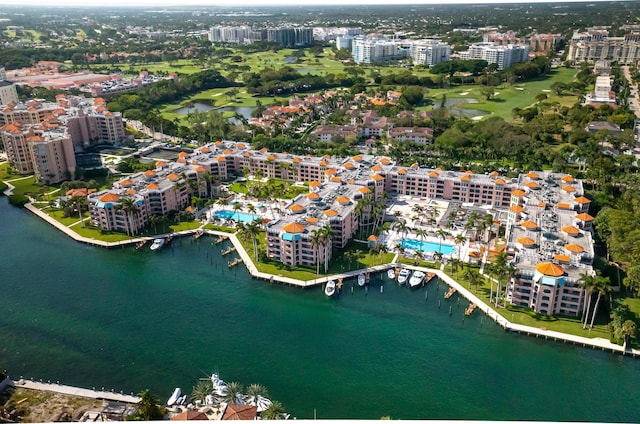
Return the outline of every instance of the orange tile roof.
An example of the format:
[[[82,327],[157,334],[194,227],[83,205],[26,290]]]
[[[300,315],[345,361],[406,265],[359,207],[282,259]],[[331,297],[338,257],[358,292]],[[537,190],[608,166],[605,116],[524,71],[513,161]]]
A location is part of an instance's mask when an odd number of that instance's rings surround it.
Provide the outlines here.
[[[499,185],[504,185],[506,183],[505,180],[501,179],[496,179],[494,182]]]
[[[362,159],[363,158],[359,155],[356,155],[351,158],[356,161],[361,161]]]
[[[375,165],[371,167],[371,169],[372,171],[379,172],[383,170],[383,168],[382,167],[378,165]]]
[[[523,190],[517,189],[510,193],[514,196],[518,197],[522,197],[526,195],[526,194]]]
[[[232,152],[232,150],[228,149],[224,149],[222,153],[226,155],[231,154]]]
[[[564,269],[557,265],[550,262],[543,262],[536,265],[536,270],[546,276],[559,277],[564,274]]]
[[[178,158],[176,162],[181,163],[186,163],[186,162],[185,158]]]
[[[525,182],[525,186],[531,189],[538,189],[540,187],[538,183],[531,181],[526,183]]]
[[[380,181],[385,179],[384,176],[383,176],[379,174],[374,174],[372,177],[373,180],[376,181]]]
[[[557,207],[560,209],[564,209],[566,210],[571,209],[571,205],[567,203],[558,203]]]
[[[326,175],[335,175],[337,173],[336,169],[330,168],[331,169],[327,169],[325,172]]]
[[[531,246],[535,244],[535,240],[532,239],[528,237],[521,237],[517,239],[517,242],[523,245],[524,246]]]
[[[368,241],[372,241],[376,242],[378,241],[378,237],[372,234],[373,235],[370,235],[367,239]]]
[[[218,147],[223,145],[222,141],[217,141],[213,144],[216,146],[218,146]]]
[[[387,158],[381,158],[379,162],[382,164],[386,165],[390,163],[390,160]]]
[[[538,228],[538,226],[535,222],[531,221],[524,221],[520,223],[524,228],[532,230]]]
[[[167,162],[163,161],[157,161],[155,164],[157,168],[162,168],[166,166],[167,164]]]
[[[472,175],[474,174],[473,171],[469,170],[465,171],[464,173],[468,175]]]
[[[533,172],[530,172],[526,174],[527,177],[531,179],[539,179],[540,177],[537,173]]]
[[[343,165],[344,167],[345,168],[350,169],[354,168],[354,164],[353,164],[349,162],[348,162]]]
[[[293,212],[299,213],[300,212],[304,211],[305,209],[302,205],[298,204],[292,204],[289,209]]]
[[[341,179],[341,177],[332,177],[331,176],[330,181],[335,182],[339,182],[343,181]]]
[[[321,160],[319,163],[320,166],[324,166],[328,165],[328,162],[324,160]]]
[[[274,154],[270,154],[267,158],[269,160],[274,160],[278,157]]]
[[[268,150],[265,146],[265,148],[263,148],[259,150],[261,153],[265,153],[269,151]]]
[[[307,196],[309,200],[318,200],[320,197],[318,193],[312,192],[314,193],[309,193]]]
[[[136,194],[136,191],[133,189],[128,189],[127,191],[126,189],[126,194],[128,195],[132,195]]]
[[[168,179],[174,181],[180,179],[180,176],[178,174],[172,173],[167,176]]]
[[[493,177],[501,175],[496,171],[492,171],[489,175],[489,176]]]
[[[330,217],[334,217],[339,215],[339,212],[335,210],[331,209],[328,210],[324,212],[325,216]]]
[[[570,175],[566,175],[561,178],[562,181],[569,183],[572,183],[576,180]]]
[[[370,193],[370,189],[367,187],[361,187],[360,186],[359,191],[364,194]]]
[[[569,243],[571,244],[564,245],[565,249],[573,253],[580,253],[584,252],[584,248],[580,245],[573,243]]]
[[[204,153],[209,152],[210,152],[210,148],[206,146],[205,146],[201,148],[200,147],[200,151]]]
[[[318,218],[312,217],[306,217],[306,222],[314,224],[319,222]]]
[[[336,201],[341,204],[346,204],[350,203],[350,199],[349,198],[344,196],[339,196],[341,197],[336,198]]]
[[[305,229],[304,225],[296,222],[291,222],[283,226],[283,230],[288,233],[300,233],[304,231]]]
[[[159,189],[159,185],[154,183],[151,183],[146,186],[147,189],[151,190],[155,189]]]
[[[195,169],[195,170],[197,173],[201,173],[207,171],[205,170],[207,169],[202,166],[197,166]]]
[[[554,259],[560,262],[564,262],[566,263],[570,262],[570,256],[566,255],[559,254],[555,254],[554,257]]]
[[[243,155],[245,157],[250,157],[253,155],[249,152],[244,152]]]
[[[243,143],[240,143],[236,144],[236,146],[238,149],[242,149],[246,148],[246,145]]]
[[[576,215],[576,218],[584,222],[590,221],[594,220],[594,217],[586,213],[583,213]]]
[[[397,173],[402,175],[407,174],[407,170],[403,168],[402,168],[398,170]]]
[[[515,205],[510,207],[509,206],[509,210],[517,213],[523,212],[525,210],[524,207],[523,207],[519,205]]]
[[[178,156],[181,157],[187,157],[188,155],[189,154],[183,151],[181,152],[180,152]]]
[[[225,157],[223,156],[218,156],[216,159],[217,162],[222,162],[226,161]]]
[[[120,185],[126,187],[126,186],[130,186],[134,183],[131,180],[127,179],[126,179],[119,182]]]
[[[439,177],[439,174],[436,172],[433,171],[428,174],[429,177],[434,178]]]
[[[144,172],[144,176],[148,177],[152,177],[156,175],[156,172],[152,170],[148,170]]]
[[[563,190],[567,192],[575,192],[576,190],[576,188],[575,187],[568,185],[566,185],[562,187],[562,191]]]
[[[443,170],[443,168],[439,167],[435,168],[435,172],[436,171],[442,172]]]
[[[311,181],[309,184],[310,187],[320,187],[321,185],[321,183],[317,181]]]
[[[298,157],[294,157],[292,161],[295,163],[298,163],[302,162],[302,159]]]
[[[461,177],[461,181],[470,181],[471,179],[470,175],[464,175]]]
[[[565,226],[561,228],[563,229],[561,230],[568,234],[572,235],[576,235],[580,233],[580,231],[577,227],[573,226]]]
[[[106,193],[99,198],[99,201],[104,202],[115,202],[119,200],[121,196],[117,194],[113,193]]]
[[[581,196],[573,200],[576,202],[582,204],[591,203],[591,200],[583,196]]]
[[[413,163],[411,166],[411,168],[416,169],[420,168],[419,167],[419,165],[416,161],[416,163]]]
[[[322,157],[325,159],[329,159],[332,157],[330,155],[326,154]]]

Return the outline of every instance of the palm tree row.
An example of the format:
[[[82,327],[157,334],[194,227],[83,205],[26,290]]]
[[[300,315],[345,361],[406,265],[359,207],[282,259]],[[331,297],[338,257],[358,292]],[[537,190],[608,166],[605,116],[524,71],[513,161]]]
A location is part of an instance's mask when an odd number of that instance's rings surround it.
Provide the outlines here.
[[[254,260],[257,261],[258,259],[258,244],[257,237],[261,231],[261,220],[257,219],[253,221],[248,223],[238,222],[237,226],[239,237],[245,240],[250,240],[252,243],[254,255]]]
[[[311,245],[316,248],[316,262],[317,268],[316,273],[319,274],[320,260],[323,259],[324,267],[324,272],[328,273],[329,258],[329,254],[332,244],[332,230],[331,226],[327,224],[327,225],[311,231]]]
[[[585,306],[583,309],[582,319],[583,325],[583,329],[586,329],[589,316],[589,312],[591,308],[591,302],[594,294],[597,293],[597,298],[591,315],[591,319],[589,324],[589,328],[593,328],[600,301],[603,295],[605,295],[611,291],[611,285],[608,277],[603,277],[598,274],[592,275],[584,273],[580,275],[581,280],[581,284],[585,291]]]

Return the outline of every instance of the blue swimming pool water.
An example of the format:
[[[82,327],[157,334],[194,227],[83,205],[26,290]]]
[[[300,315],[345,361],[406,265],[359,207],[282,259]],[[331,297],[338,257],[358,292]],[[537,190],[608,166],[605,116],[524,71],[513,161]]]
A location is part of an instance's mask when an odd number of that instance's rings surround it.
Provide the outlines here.
[[[446,244],[435,243],[426,241],[420,241],[420,240],[404,238],[402,242],[403,248],[408,249],[419,250],[423,252],[427,252],[432,253],[440,251],[444,255],[449,255],[455,252],[454,246]]]
[[[243,222],[252,222],[257,219],[261,218],[257,215],[248,213],[232,211],[233,210],[221,210],[214,213],[217,218],[226,219],[230,218],[233,220]]]

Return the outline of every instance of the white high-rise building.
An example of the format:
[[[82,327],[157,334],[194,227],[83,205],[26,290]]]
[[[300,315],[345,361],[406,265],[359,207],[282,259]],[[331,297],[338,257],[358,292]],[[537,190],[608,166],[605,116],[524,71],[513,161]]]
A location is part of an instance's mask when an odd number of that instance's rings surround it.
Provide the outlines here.
[[[361,64],[378,63],[401,59],[407,56],[407,50],[399,48],[398,44],[394,41],[380,38],[368,38],[360,37],[353,40],[352,55],[355,62]]]
[[[498,65],[498,69],[505,69],[516,63],[524,62],[528,61],[529,45],[516,45],[512,44],[504,45],[496,45],[493,43],[483,43],[472,44],[467,52],[461,52],[460,57],[464,60],[485,60],[490,64],[494,63]]]
[[[0,79],[0,104],[2,105],[12,103],[18,103],[19,101],[17,91],[15,84],[11,83],[11,82]]]
[[[451,46],[438,40],[432,40],[417,40],[412,42],[409,47],[409,54],[416,65],[434,66],[438,63],[450,60],[451,50]]]

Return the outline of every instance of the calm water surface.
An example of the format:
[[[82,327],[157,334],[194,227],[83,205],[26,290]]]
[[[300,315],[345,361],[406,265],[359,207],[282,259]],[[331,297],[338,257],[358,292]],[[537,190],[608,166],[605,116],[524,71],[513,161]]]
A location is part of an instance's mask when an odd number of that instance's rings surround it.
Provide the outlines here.
[[[297,418],[311,418],[315,407],[318,418],[378,418],[384,415],[401,418],[640,421],[636,398],[640,392],[640,360],[508,334],[478,313],[463,322],[462,315],[467,303],[441,299],[445,287],[433,283],[426,289],[413,291],[376,276],[368,292],[356,288],[352,296],[349,283],[341,297],[328,300],[319,289],[303,290],[252,280],[242,266],[229,271],[219,253],[227,244],[212,245],[212,238],[178,240],[162,251],[106,250],[73,242],[25,211],[13,208],[0,198],[0,365],[10,370],[12,375],[55,380],[85,387],[103,387],[130,392],[148,388],[166,399],[177,386],[189,391],[196,379],[217,370],[224,380],[263,384]]]

